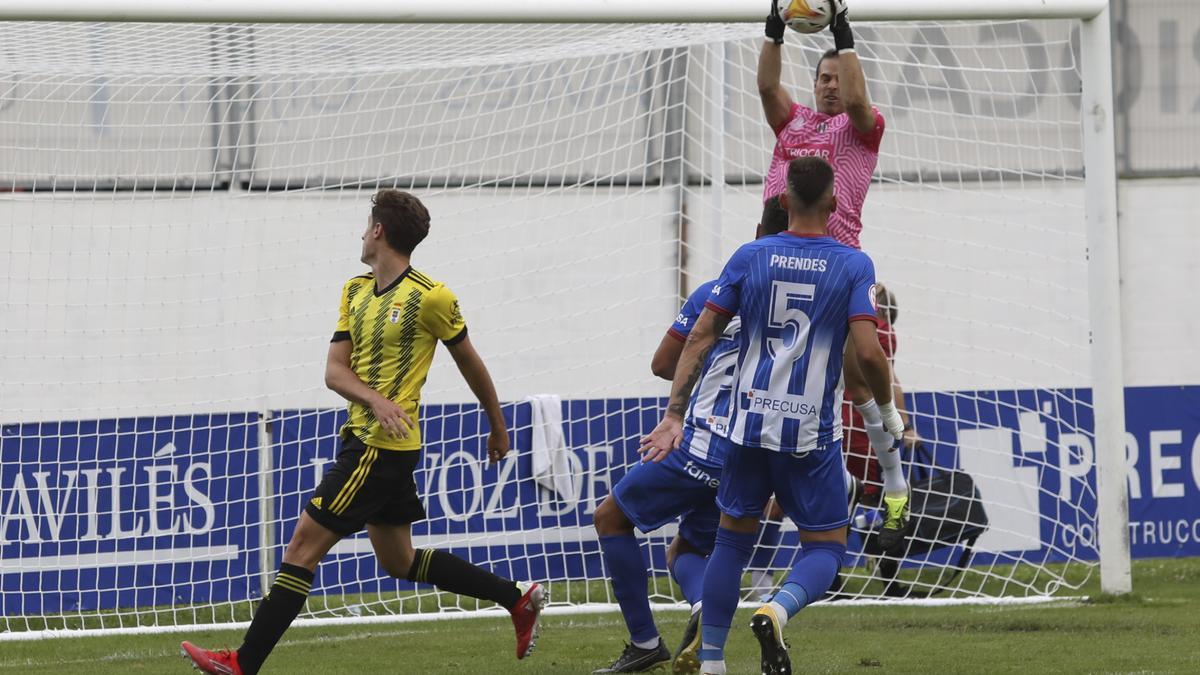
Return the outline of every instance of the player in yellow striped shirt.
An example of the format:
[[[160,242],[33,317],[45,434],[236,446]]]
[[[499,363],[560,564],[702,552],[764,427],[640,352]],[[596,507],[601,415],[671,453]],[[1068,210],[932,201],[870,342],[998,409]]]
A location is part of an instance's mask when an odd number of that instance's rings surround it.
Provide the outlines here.
[[[411,538],[411,524],[426,517],[412,476],[420,460],[421,438],[418,423],[420,396],[438,341],[444,343],[489,420],[488,457],[495,463],[510,449],[506,426],[491,377],[471,342],[456,298],[449,289],[410,266],[411,253],[428,234],[430,215],[414,195],[396,190],[381,190],[375,195],[362,246],[362,261],[371,267],[371,273],[351,278],[343,287],[338,320],[327,358],[325,384],[348,401],[348,419],[340,433],[343,447],[302,514],[269,595],[263,599],[239,650],[214,652],[183,642],[184,651],[201,671],[226,675],[254,675],[306,602],[317,564],[339,540],[366,528],[380,564],[391,576],[433,585],[447,591],[495,602],[509,609],[517,634],[517,658],[524,658],[533,648],[540,612],[549,598],[542,585],[508,581],[446,552],[432,549],[415,550]]]

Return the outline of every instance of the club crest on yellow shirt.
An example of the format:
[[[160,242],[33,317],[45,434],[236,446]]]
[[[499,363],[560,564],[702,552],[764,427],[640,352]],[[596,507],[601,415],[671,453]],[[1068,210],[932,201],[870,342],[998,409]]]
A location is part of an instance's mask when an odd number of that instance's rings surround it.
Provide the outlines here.
[[[401,315],[401,308],[394,306],[391,310],[389,318],[389,321],[394,324],[398,323]]]

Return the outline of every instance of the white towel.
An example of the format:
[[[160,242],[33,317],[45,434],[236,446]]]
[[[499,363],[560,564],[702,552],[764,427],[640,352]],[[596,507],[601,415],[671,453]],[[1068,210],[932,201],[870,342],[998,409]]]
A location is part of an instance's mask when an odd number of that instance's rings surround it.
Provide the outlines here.
[[[531,405],[532,445],[531,449],[534,481],[538,484],[556,492],[559,498],[568,501],[576,501],[578,496],[569,456],[570,451],[567,446],[563,429],[561,406],[561,399],[558,395],[542,394],[529,396],[524,399]]]

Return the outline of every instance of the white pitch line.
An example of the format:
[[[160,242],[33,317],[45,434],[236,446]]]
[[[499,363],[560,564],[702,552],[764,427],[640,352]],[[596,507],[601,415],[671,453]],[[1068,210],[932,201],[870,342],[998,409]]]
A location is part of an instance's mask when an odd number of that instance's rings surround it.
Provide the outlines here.
[[[195,624],[168,626],[134,626],[125,628],[29,631],[0,633],[0,642],[34,640],[52,638],[76,638],[121,635],[156,634],[242,630],[249,626],[249,621],[220,624]],[[1018,598],[960,598],[905,600],[853,600],[815,603],[812,607],[910,606],[917,607],[950,606],[1011,606],[1079,602],[1087,597],[1052,597]],[[454,620],[506,616],[502,608],[481,609],[437,614],[410,614],[355,616],[297,619],[292,625],[301,626],[362,625]],[[619,612],[619,606],[611,603],[596,603],[572,606],[550,606],[544,612],[544,616],[567,616]],[[685,603],[651,605],[657,611],[688,611],[689,607]],[[737,605],[741,609],[757,608],[761,604],[744,602]]]

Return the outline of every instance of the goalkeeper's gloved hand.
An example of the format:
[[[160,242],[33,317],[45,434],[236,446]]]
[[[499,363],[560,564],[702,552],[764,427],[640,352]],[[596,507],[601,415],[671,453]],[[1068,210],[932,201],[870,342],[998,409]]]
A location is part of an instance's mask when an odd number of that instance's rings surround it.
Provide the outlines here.
[[[848,18],[848,9],[847,0],[832,0],[834,16],[830,24],[830,30],[834,37],[835,46],[838,51],[854,48],[854,38],[850,26]]]
[[[879,406],[879,409],[884,428],[897,440],[902,440],[904,433],[904,424],[900,415],[893,401]]]
[[[765,25],[765,34],[766,38],[771,39],[775,44],[780,45],[784,42],[785,23],[779,13],[777,0],[770,0],[770,10]]]

